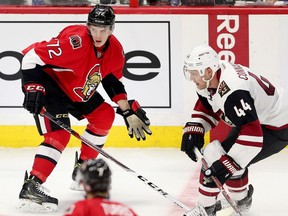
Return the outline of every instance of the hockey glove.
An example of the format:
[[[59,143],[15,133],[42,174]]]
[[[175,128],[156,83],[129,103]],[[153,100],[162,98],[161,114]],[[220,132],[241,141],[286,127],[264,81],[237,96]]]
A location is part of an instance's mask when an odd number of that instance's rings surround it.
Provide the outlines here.
[[[31,113],[35,114],[39,114],[42,108],[45,104],[45,89],[41,84],[35,83],[28,83],[23,86],[24,94],[24,98],[23,107],[29,111]]]
[[[200,152],[203,147],[204,143],[204,136],[205,132],[204,128],[201,123],[193,122],[187,122],[185,126],[183,131],[181,147],[181,151],[184,151],[193,161],[197,162],[197,158],[193,149],[198,148]]]
[[[131,108],[124,111],[123,111],[118,107],[116,111],[116,113],[120,114],[123,117],[128,130],[128,134],[132,139],[135,134],[135,136],[138,141],[142,138],[144,141],[146,138],[144,131],[145,132],[150,135],[152,134],[152,131],[149,129],[150,121],[146,115],[146,112],[142,109],[137,101],[133,100],[129,100],[128,102]]]
[[[222,155],[220,159],[214,162],[211,167],[204,171],[204,176],[205,176],[203,180],[204,185],[208,184],[212,184],[214,187],[214,183],[210,176],[212,176],[216,177],[220,182],[222,185],[237,171],[241,170],[241,168],[230,156],[226,155]]]

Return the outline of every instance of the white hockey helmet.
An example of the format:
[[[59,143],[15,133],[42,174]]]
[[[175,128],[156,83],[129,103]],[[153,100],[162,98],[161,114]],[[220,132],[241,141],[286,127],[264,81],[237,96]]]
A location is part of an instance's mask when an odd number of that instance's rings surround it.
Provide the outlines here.
[[[188,54],[184,61],[184,65],[183,70],[186,79],[190,80],[190,73],[187,71],[193,70],[197,70],[202,78],[203,75],[204,77],[205,69],[210,67],[213,72],[213,77],[215,73],[219,68],[219,59],[217,54],[216,51],[209,46],[207,45],[201,45],[199,46],[194,48],[190,54]]]

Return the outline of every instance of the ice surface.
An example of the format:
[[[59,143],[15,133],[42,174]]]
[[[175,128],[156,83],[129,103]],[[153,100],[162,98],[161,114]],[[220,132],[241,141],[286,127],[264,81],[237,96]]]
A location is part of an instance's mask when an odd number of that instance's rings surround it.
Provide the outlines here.
[[[104,148],[105,151],[117,160],[144,177],[161,189],[180,202],[189,207],[193,207],[197,199],[197,190],[200,165],[190,160],[184,153],[177,149],[171,148]],[[84,192],[71,191],[69,187],[71,183],[71,175],[74,163],[74,155],[77,148],[67,148],[64,152],[57,166],[54,171],[48,179],[44,186],[50,189],[50,195],[57,197],[59,200],[59,208],[57,213],[39,214],[22,213],[17,210],[18,196],[23,183],[24,175],[26,169],[30,171],[36,149],[32,148],[11,149],[5,148],[0,148],[0,170],[1,174],[0,181],[1,188],[0,207],[0,216],[12,216],[31,215],[33,216],[44,215],[54,216],[63,215],[64,211],[74,202],[83,198]],[[244,214],[244,216],[286,216],[287,209],[288,179],[288,148],[280,153],[256,164],[250,167],[250,181],[254,186],[253,204],[249,213]],[[112,170],[112,182],[111,199],[122,202],[130,206],[141,216],[177,216],[183,215],[184,210],[174,204],[173,201],[165,197],[146,184],[141,181],[134,175],[126,171],[110,160],[106,159]],[[227,215],[224,211],[221,215]]]

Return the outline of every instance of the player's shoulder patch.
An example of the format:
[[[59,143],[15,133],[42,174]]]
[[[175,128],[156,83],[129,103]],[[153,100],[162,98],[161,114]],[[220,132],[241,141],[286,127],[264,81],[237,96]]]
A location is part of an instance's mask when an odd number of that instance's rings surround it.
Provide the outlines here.
[[[218,92],[221,97],[222,97],[231,90],[230,89],[229,87],[224,80],[219,84],[219,87]]]
[[[73,35],[69,37],[70,41],[70,43],[73,49],[77,49],[82,47],[82,40],[80,36],[78,35]]]

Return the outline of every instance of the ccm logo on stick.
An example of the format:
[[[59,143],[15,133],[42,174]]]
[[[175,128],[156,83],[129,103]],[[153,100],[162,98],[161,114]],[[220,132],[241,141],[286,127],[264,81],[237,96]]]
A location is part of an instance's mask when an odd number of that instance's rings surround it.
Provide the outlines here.
[[[147,179],[140,175],[137,176],[137,177],[148,185],[152,188],[159,192],[163,195],[166,196],[164,195],[168,195],[166,192],[159,188],[154,184],[153,183],[148,181]]]

